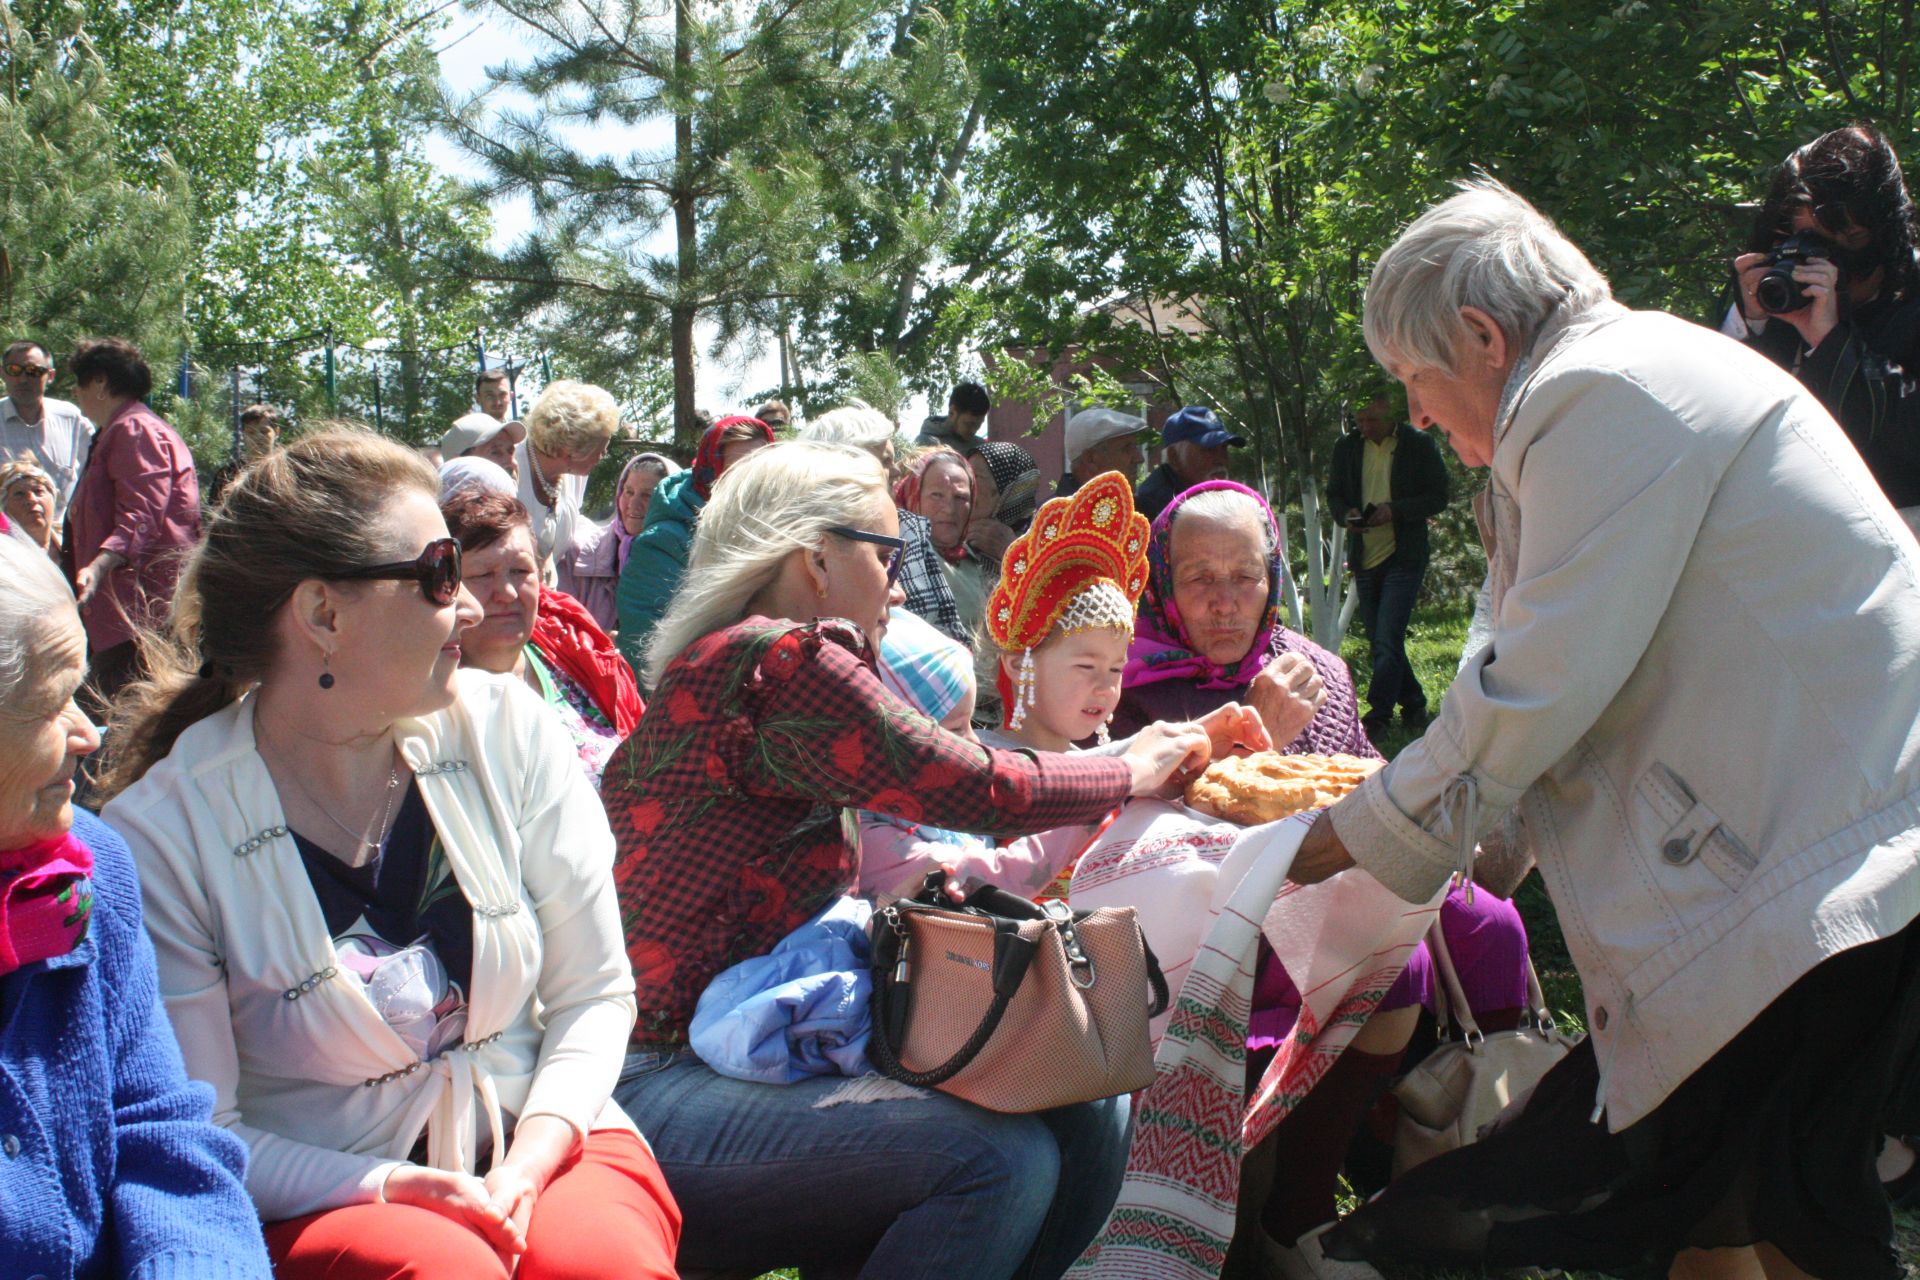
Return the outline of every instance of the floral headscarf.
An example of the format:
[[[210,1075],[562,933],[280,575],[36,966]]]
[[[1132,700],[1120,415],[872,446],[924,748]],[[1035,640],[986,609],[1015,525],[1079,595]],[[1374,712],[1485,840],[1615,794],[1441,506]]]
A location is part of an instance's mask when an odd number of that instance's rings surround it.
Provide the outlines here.
[[[1231,689],[1248,685],[1268,661],[1275,636],[1284,574],[1284,549],[1279,545],[1278,526],[1267,502],[1257,491],[1226,479],[1202,482],[1176,496],[1153,524],[1148,551],[1149,577],[1122,679],[1123,688],[1174,678],[1193,679],[1199,689]],[[1268,599],[1249,652],[1227,667],[1210,660],[1193,645],[1175,603],[1170,534],[1180,506],[1196,495],[1213,490],[1228,490],[1252,497],[1274,532],[1275,549],[1268,564]]]
[[[31,843],[22,848],[0,851],[0,927],[0,977],[10,974],[25,965],[71,953],[87,935],[93,901],[91,851],[71,830],[59,836]]]
[[[1041,477],[1038,464],[1026,450],[1015,444],[999,441],[982,441],[975,451],[985,462],[1000,494],[992,517],[1016,533],[1024,532],[1034,516]]]
[[[704,434],[691,464],[692,477],[691,485],[703,502],[711,498],[712,487],[726,466],[722,456],[722,438],[728,429],[738,424],[750,424],[764,433],[766,442],[771,445],[775,439],[772,429],[758,419],[742,415],[733,415],[718,420]]]
[[[958,466],[968,478],[970,498],[972,490],[972,474],[965,457],[952,449],[938,447],[925,450],[912,460],[906,473],[894,487],[893,498],[898,508],[918,514],[924,473],[934,464],[943,462]],[[969,556],[964,536],[953,548],[934,547],[947,561],[957,562]],[[971,520],[972,510],[970,505],[968,515]]]

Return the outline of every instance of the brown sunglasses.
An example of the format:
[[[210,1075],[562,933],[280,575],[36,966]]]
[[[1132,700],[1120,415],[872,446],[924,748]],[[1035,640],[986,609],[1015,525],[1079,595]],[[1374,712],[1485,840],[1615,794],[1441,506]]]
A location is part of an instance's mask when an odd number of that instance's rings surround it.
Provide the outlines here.
[[[412,580],[418,583],[423,595],[429,602],[439,606],[451,605],[456,598],[462,582],[462,558],[460,545],[456,539],[449,537],[429,542],[415,560],[374,565],[340,571],[329,575],[338,580]]]

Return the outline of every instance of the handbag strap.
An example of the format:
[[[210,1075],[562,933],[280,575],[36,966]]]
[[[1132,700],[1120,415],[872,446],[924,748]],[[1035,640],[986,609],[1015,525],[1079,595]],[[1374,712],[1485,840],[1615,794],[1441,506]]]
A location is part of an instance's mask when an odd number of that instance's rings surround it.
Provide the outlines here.
[[[889,1038],[896,1026],[904,1026],[904,1017],[895,1019],[896,981],[890,966],[907,940],[908,921],[914,913],[944,914],[940,908],[916,908],[904,902],[888,909],[898,914],[888,922],[894,945],[875,948],[869,1050],[883,1075],[919,1087],[936,1087],[950,1080],[978,1056],[998,1027],[1039,949],[1039,943],[1021,937],[1013,920],[994,919],[995,949],[992,978],[995,995],[972,1034],[945,1062],[924,1072],[911,1071],[898,1060],[898,1048]]]
[[[1471,1005],[1466,996],[1450,954],[1439,918],[1437,914],[1427,936],[1430,955],[1439,973],[1446,1000],[1441,1012],[1443,1022],[1450,1014],[1452,1022],[1459,1028],[1463,1040],[1472,1048],[1485,1041],[1485,1036],[1474,1017]]]
[[[1427,937],[1430,952],[1441,979],[1441,989],[1436,992],[1437,1015],[1444,1029],[1449,1019],[1459,1028],[1463,1039],[1471,1046],[1484,1042],[1485,1037],[1475,1018],[1454,964],[1437,915]],[[1529,1008],[1536,1028],[1543,1034],[1550,1035],[1557,1030],[1557,1023],[1549,1007],[1530,953],[1525,962]]]
[[[948,1081],[977,1057],[1000,1024],[1010,1001],[1010,996],[997,994],[973,1034],[947,1061],[927,1071],[915,1073],[900,1063],[895,1046],[888,1039],[889,1015],[893,994],[891,981],[876,982],[872,997],[876,1015],[872,1020],[869,1048],[882,1074],[904,1083],[921,1087],[936,1087]]]

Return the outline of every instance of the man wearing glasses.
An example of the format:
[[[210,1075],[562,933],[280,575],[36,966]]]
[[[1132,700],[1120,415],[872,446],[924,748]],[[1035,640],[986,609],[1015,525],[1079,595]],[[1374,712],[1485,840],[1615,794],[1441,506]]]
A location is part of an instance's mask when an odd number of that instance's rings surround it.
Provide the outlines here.
[[[44,347],[31,340],[19,340],[6,348],[0,363],[7,396],[0,400],[0,459],[34,461],[51,479],[54,486],[53,528],[58,542],[67,507],[88,457],[95,428],[75,404],[43,394],[55,375],[54,363]]]

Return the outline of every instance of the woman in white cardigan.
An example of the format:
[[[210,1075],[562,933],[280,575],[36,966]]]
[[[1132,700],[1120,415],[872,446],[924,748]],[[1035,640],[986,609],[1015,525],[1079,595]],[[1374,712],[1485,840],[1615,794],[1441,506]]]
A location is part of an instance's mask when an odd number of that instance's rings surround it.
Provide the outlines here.
[[[411,452],[360,430],[331,430],[305,439],[245,472],[213,518],[180,583],[169,661],[117,708],[106,808],[136,853],[164,996],[191,1073],[216,1089],[215,1118],[250,1144],[249,1184],[280,1276],[522,1277],[671,1276],[680,1217],[649,1150],[611,1097],[634,1016],[633,987],[612,885],[612,841],[602,806],[575,765],[566,732],[522,684],[459,668],[459,635],[481,612],[460,584],[458,546],[447,537],[432,471]]]

